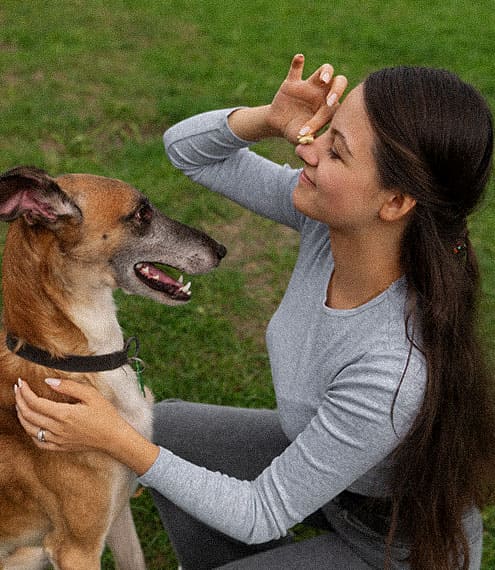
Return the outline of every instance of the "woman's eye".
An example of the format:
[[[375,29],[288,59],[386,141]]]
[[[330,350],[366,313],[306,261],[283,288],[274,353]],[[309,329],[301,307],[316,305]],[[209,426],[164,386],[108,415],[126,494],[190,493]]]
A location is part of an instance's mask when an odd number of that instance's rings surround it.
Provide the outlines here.
[[[336,159],[334,160],[340,159],[340,155],[336,152],[334,148],[330,148],[329,151],[329,155],[331,159]]]

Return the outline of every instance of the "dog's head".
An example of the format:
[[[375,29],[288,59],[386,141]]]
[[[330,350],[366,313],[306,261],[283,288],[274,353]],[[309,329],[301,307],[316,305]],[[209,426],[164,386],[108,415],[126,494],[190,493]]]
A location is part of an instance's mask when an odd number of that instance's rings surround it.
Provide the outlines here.
[[[149,297],[158,302],[170,305],[182,304],[190,299],[190,289],[179,279],[172,278],[161,266],[165,265],[190,274],[205,273],[217,266],[226,253],[225,248],[201,231],[189,227],[167,217],[151,205],[147,198],[133,187],[121,181],[87,174],[72,174],[53,178],[39,168],[19,167],[0,175],[0,220],[16,223],[17,233],[23,232],[33,244],[44,243],[44,251],[56,252],[58,261],[66,266],[64,270],[97,283],[104,283],[113,288],[120,288],[129,293]]]

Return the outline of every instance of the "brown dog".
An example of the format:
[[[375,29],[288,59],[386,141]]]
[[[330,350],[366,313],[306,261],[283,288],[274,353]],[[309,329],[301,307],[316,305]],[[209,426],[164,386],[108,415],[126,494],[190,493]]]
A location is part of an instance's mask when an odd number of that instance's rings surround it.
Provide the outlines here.
[[[131,516],[128,498],[134,486],[134,475],[127,469],[102,453],[57,453],[44,451],[33,444],[18,422],[14,405],[13,386],[19,377],[27,380],[38,395],[63,401],[63,397],[48,388],[44,382],[45,377],[62,376],[93,385],[115,404],[124,418],[145,436],[150,438],[152,426],[152,398],[143,394],[129,365],[122,334],[117,320],[112,291],[118,288],[171,306],[189,301],[189,286],[166,275],[154,262],[171,266],[192,274],[207,272],[217,265],[226,252],[223,247],[203,233],[169,219],[155,209],[141,193],[121,181],[83,174],[67,175],[54,179],[39,169],[23,167],[11,170],[0,176],[0,220],[12,222],[9,228],[3,259],[3,291],[4,329],[0,340],[0,569],[38,570],[50,563],[60,570],[99,570],[102,550],[107,542],[120,569],[143,570],[145,565]]]

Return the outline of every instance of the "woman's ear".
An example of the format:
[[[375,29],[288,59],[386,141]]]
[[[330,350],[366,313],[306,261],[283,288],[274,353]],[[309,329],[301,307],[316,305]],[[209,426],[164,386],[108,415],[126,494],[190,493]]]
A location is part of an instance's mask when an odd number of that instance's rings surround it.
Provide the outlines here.
[[[398,191],[396,192],[388,192],[386,198],[379,211],[379,216],[383,221],[390,222],[399,221],[409,214],[416,204],[416,200],[407,194]]]

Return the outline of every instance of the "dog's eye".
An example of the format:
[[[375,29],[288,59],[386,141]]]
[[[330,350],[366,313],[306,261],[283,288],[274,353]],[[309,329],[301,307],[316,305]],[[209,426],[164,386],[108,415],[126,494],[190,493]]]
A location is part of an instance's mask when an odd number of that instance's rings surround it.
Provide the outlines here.
[[[148,203],[144,203],[137,209],[134,215],[134,220],[141,224],[149,224],[151,221],[153,216],[153,212],[151,207]]]

